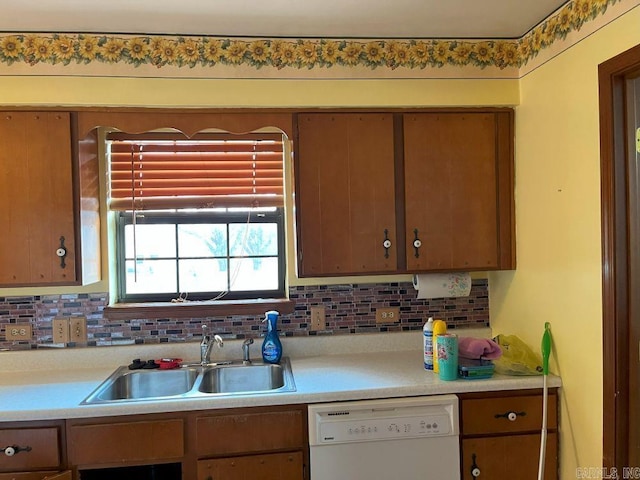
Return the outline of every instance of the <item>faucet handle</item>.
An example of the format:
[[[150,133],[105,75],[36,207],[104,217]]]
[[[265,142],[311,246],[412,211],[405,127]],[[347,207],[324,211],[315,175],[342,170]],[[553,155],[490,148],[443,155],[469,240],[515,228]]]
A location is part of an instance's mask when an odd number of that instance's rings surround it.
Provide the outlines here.
[[[242,345],[243,355],[243,365],[247,365],[251,364],[249,348],[254,342],[253,338],[249,338],[244,340]]]
[[[218,334],[214,335],[213,340],[217,345],[220,349],[221,348],[224,346],[224,342],[222,338]]]

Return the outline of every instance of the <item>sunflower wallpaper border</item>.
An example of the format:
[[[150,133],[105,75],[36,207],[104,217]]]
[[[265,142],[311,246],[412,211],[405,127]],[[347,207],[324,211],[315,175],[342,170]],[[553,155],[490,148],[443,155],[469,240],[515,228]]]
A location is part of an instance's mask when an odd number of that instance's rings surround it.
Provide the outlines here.
[[[566,39],[570,33],[580,31],[585,24],[603,15],[611,6],[625,0],[572,0],[534,28],[522,38],[514,40],[491,40],[393,39],[377,40],[230,38],[199,36],[145,36],[98,34],[47,34],[43,33],[23,34],[18,33],[0,34],[0,74],[11,74],[9,67],[23,65],[31,67],[42,65],[60,66],[101,64],[107,66],[147,67],[187,69],[225,67],[250,69],[257,73],[266,69],[307,71],[338,68],[358,68],[365,71],[407,69],[413,71],[451,67],[470,67],[476,70],[491,68],[500,70],[521,68],[557,41]]]

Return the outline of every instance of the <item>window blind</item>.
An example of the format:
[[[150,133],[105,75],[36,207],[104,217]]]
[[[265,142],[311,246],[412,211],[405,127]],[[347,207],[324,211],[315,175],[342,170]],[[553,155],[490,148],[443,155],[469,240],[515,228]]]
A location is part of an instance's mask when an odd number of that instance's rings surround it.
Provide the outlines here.
[[[120,134],[108,134],[107,139],[109,160],[109,207],[113,210],[148,210],[183,208],[248,207],[282,207],[284,203],[283,180],[283,136],[276,134],[257,134],[237,136],[230,134],[218,134],[200,135],[191,139],[177,138],[161,134],[132,135]]]

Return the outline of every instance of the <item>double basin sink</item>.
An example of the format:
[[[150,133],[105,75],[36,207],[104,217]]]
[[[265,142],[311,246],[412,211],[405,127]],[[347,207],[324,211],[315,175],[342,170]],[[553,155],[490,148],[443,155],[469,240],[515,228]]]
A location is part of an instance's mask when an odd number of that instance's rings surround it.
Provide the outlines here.
[[[174,399],[187,399],[218,396],[275,393],[295,391],[295,383],[288,358],[282,358],[280,364],[254,363],[246,365],[242,363],[219,365],[212,364],[207,366],[189,365],[174,369],[130,370],[126,366],[120,367],[81,403],[86,405],[122,402]]]

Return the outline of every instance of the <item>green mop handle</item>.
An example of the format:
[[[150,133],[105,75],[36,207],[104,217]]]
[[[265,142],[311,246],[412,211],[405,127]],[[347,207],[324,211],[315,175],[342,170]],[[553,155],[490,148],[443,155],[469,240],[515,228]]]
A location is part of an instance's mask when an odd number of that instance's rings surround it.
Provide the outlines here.
[[[545,330],[542,339],[541,348],[543,363],[543,374],[548,376],[549,372],[549,359],[551,351],[551,344],[550,323],[546,321],[545,326]]]
[[[547,321],[545,324],[545,330],[542,339],[541,349],[543,360],[543,404],[542,425],[540,451],[538,470],[538,480],[544,480],[544,474],[546,455],[547,425],[547,408],[548,399],[547,378],[549,371],[549,359],[551,351],[551,340],[550,325]]]

